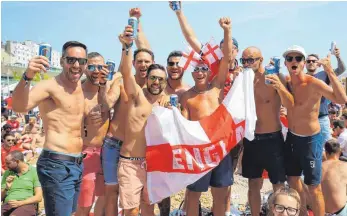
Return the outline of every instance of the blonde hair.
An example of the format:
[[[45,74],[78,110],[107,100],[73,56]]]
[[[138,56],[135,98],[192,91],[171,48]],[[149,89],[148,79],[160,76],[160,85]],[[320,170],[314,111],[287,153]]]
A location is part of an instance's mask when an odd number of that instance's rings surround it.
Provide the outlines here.
[[[268,202],[268,209],[270,210],[267,215],[268,216],[272,216],[274,215],[272,211],[273,206],[276,199],[279,195],[286,195],[294,198],[297,202],[297,209],[300,209],[301,201],[300,202],[300,197],[297,191],[291,188],[287,187],[282,187],[279,189],[270,196]]]

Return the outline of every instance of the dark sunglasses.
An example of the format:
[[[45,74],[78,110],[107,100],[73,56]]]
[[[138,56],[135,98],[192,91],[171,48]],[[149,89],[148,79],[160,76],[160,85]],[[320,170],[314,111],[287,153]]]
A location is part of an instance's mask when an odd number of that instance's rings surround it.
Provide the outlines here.
[[[66,56],[67,57],[64,57],[62,58],[67,60],[65,61],[69,64],[75,64],[76,61],[78,61],[79,65],[85,65],[87,63],[87,59],[85,58],[78,58]]]
[[[318,61],[316,60],[306,60],[306,63],[316,63]]]
[[[285,58],[287,62],[292,62],[295,57],[295,61],[297,62],[301,62],[304,58],[304,56],[294,56],[296,57],[290,56],[286,56],[286,58]]]
[[[148,77],[150,78],[149,79],[154,82],[155,81],[158,79],[159,83],[164,83],[165,81],[166,80],[162,77],[160,77],[152,75]]]
[[[178,68],[179,64],[178,66],[179,62],[168,62],[168,66],[171,66],[172,67],[176,65]]]
[[[194,72],[196,72],[200,71],[205,72],[209,71],[209,67],[205,66],[201,66],[203,67],[196,67],[194,68]]]
[[[9,140],[5,140],[8,142],[15,142],[15,139],[7,139]]]
[[[95,71],[96,69],[100,71],[101,69],[102,71],[103,65],[88,65],[87,67],[89,71]]]
[[[240,58],[240,62],[243,64],[249,63],[247,64],[252,64],[256,61],[260,59],[261,58],[250,58],[244,59],[246,58]]]
[[[297,214],[298,210],[298,209],[293,208],[289,207],[284,207],[283,205],[275,204],[274,203],[275,209],[275,211],[279,213],[283,213],[286,209],[286,211],[288,215],[289,216],[295,216]]]

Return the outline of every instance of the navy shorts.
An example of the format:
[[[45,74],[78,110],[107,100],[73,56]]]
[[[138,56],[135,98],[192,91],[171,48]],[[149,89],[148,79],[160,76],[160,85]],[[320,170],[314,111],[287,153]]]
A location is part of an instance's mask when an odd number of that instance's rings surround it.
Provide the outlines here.
[[[123,142],[112,137],[108,136],[106,136],[102,147],[101,158],[102,167],[104,175],[105,184],[108,185],[117,185],[118,183],[118,166],[120,154],[120,149]]]
[[[322,154],[323,148],[322,137],[321,133],[311,136],[298,136],[288,131],[287,138],[285,144],[285,162],[286,172],[287,176],[301,176],[303,171],[304,177],[304,183],[307,185],[316,185],[320,184],[321,180],[322,170]]]
[[[242,176],[251,179],[262,178],[262,176],[264,169],[268,171],[269,179],[272,184],[277,184],[284,183],[286,179],[285,173],[284,158],[284,140],[283,135],[281,131],[276,132],[263,134],[255,134],[255,137],[253,141],[249,141],[245,137],[243,141],[244,149],[242,161]]]
[[[225,187],[227,187],[233,184],[233,173],[230,154],[227,154],[217,167],[216,167],[209,172],[204,176],[192,184],[187,186],[188,189],[194,192],[204,192],[208,191],[208,187],[210,186],[218,188]]]

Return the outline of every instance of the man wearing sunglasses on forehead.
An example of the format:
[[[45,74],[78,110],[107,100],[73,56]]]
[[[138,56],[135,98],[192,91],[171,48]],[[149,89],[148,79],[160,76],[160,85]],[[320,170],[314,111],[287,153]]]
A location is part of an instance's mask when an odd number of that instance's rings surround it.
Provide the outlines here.
[[[248,179],[248,202],[249,200],[252,215],[259,215],[261,206],[261,196],[260,191],[262,187],[263,183],[262,175],[265,169],[268,172],[270,181],[272,183],[274,191],[284,186],[285,178],[284,153],[284,141],[280,119],[280,111],[282,103],[285,108],[293,106],[293,96],[287,90],[283,84],[285,79],[281,76],[273,75],[265,76],[265,70],[263,65],[263,57],[259,48],[253,46],[245,49],[240,60],[244,68],[249,68],[253,70],[255,74],[254,81],[254,93],[256,109],[257,119],[255,131],[255,138],[252,142],[244,138],[243,141],[244,147],[242,161],[242,176]],[[266,79],[272,82],[269,86],[265,82]]]
[[[195,68],[192,74],[195,84],[191,89],[182,94],[180,101],[182,108],[182,115],[192,121],[196,121],[212,114],[220,104],[224,98],[224,94],[223,90],[228,68],[229,58],[223,58],[220,62],[218,75],[216,77],[210,84],[209,77],[211,73],[210,65],[202,60]],[[201,192],[206,192],[210,185],[213,189],[212,191],[213,201],[213,215],[225,215],[230,214],[227,209],[227,203],[229,199],[228,193],[230,187],[233,183],[233,173],[230,154],[227,154],[225,158],[221,161],[219,165],[200,179],[187,187],[186,197],[186,207],[187,215],[198,215],[199,210],[198,205]],[[223,50],[224,56],[229,56],[232,51],[231,28],[231,19],[227,17],[222,17],[219,21],[219,26],[223,29],[224,33],[225,48]]]
[[[322,142],[324,143],[330,139],[331,138],[330,127],[330,122],[328,116],[329,112],[328,111],[328,106],[330,102],[329,100],[328,100],[324,97],[321,98],[319,113],[319,121],[321,129],[322,137]],[[306,65],[307,73],[324,82],[328,85],[331,83],[327,74],[324,70],[322,71],[318,71],[319,69],[318,62],[320,57],[316,54],[310,54],[307,56]],[[340,56],[340,51],[337,47],[334,51],[337,60],[338,66],[334,71],[337,76],[338,76],[343,73],[346,69],[346,67],[343,61]]]
[[[346,103],[347,99],[344,88],[339,81],[331,65],[330,58],[330,53],[326,58],[318,60],[318,65],[323,67],[328,76],[332,87],[312,76],[304,73],[305,61],[306,52],[302,47],[294,45],[286,50],[283,54],[285,60],[285,64],[289,72],[291,80],[288,83],[289,89],[293,95],[295,103],[293,107],[287,107],[288,127],[288,132],[285,144],[285,158],[286,174],[288,178],[288,182],[290,186],[298,191],[301,197],[302,203],[302,215],[306,214],[305,207],[305,196],[301,182],[300,177],[303,171],[304,177],[304,183],[308,186],[308,190],[312,201],[312,209],[315,216],[323,216],[325,213],[325,206],[321,187],[322,165],[322,155],[323,147],[322,136],[320,132],[320,126],[318,118],[320,101],[322,96],[326,97],[327,99],[336,103],[342,104]]]
[[[88,54],[87,70],[85,70],[86,80],[82,85],[85,100],[84,123],[87,132],[83,137],[83,154],[85,154],[84,162],[84,168],[82,176],[81,191],[78,200],[78,208],[75,216],[88,216],[96,196],[98,197],[95,205],[94,214],[97,215],[103,215],[105,208],[105,190],[104,177],[100,157],[101,147],[109,126],[109,111],[112,105],[118,100],[120,93],[120,81],[121,77],[120,73],[116,73],[113,77],[113,80],[107,82],[108,67],[105,63],[103,56],[96,52],[92,52]]]
[[[81,135],[84,110],[84,98],[80,78],[84,72],[87,66],[87,47],[82,43],[75,41],[70,41],[63,44],[62,55],[60,62],[63,71],[54,78],[37,83],[31,90],[30,87],[30,82],[37,73],[46,72],[50,64],[47,58],[43,56],[38,56],[31,59],[26,70],[14,91],[13,96],[13,109],[17,112],[26,113],[38,105],[42,117],[44,128],[46,132],[46,139],[43,148],[44,148],[37,162],[37,170],[40,182],[42,186],[45,203],[45,210],[47,215],[52,215],[63,216],[70,215],[75,212],[78,198],[83,167],[82,161],[83,157],[81,153],[83,144]]]

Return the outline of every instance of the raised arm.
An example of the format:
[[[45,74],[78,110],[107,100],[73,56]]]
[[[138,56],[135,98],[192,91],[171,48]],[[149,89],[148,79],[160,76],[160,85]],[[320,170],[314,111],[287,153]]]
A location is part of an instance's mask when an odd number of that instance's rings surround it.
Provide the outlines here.
[[[130,8],[129,15],[131,17],[136,17],[138,20],[138,32],[137,37],[135,40],[136,45],[137,49],[145,48],[151,50],[149,42],[146,37],[143,30],[142,23],[140,20],[140,18],[142,15],[141,10],[138,8],[132,8],[131,10]]]
[[[228,73],[229,56],[231,56],[232,48],[232,46],[231,19],[227,17],[224,17],[220,18],[219,23],[221,27],[224,31],[224,46],[223,53],[224,57],[221,59],[217,76],[213,81],[213,85],[219,88],[224,88],[225,81]]]
[[[37,106],[41,101],[49,97],[48,88],[49,90],[49,85],[47,85],[47,81],[42,81],[30,90],[30,80],[34,79],[35,74],[41,71],[47,72],[45,66],[49,67],[49,62],[47,58],[43,56],[37,56],[30,60],[28,67],[24,73],[23,77],[19,82],[14,90],[13,95],[13,111],[21,113],[26,113],[30,110]],[[27,80],[25,82],[24,78]]]
[[[332,88],[324,83],[322,82],[318,82],[317,80],[316,85],[318,86],[318,90],[320,91],[323,96],[327,98],[333,102],[341,104],[345,104],[347,101],[347,97],[345,91],[345,90],[335,74],[333,69],[331,65],[330,59],[331,55],[329,53],[327,58],[321,59],[317,62],[323,66],[324,70],[327,74],[329,78]]]
[[[176,11],[175,12],[177,16],[182,32],[186,40],[193,49],[195,52],[200,53],[200,52],[202,45],[198,39],[197,38],[192,28],[189,24],[184,14],[183,13],[181,1],[179,3],[181,9]],[[170,7],[173,11],[172,3],[173,2],[169,2]]]
[[[132,72],[132,48],[128,46],[132,43],[133,39],[131,36],[133,31],[132,27],[128,25],[128,27],[127,25],[123,34],[119,35],[119,39],[122,45],[122,58],[123,60],[121,70],[120,70],[123,77],[123,83],[125,91],[129,99],[133,99],[134,100],[138,97],[139,91],[140,90],[141,90],[137,84],[134,76]]]
[[[105,79],[107,76],[106,77],[102,76],[100,77],[104,80],[100,80],[100,87],[98,93],[98,103],[103,105],[102,106],[102,112],[108,112],[115,104],[119,98],[120,94],[121,75],[118,73],[114,76],[113,80],[108,83],[107,83]],[[100,72],[103,73],[103,71]]]
[[[334,71],[337,76],[341,75],[344,71],[345,73],[346,67],[344,61],[342,60],[340,56],[340,52],[339,48],[336,47],[335,51],[335,55],[338,63],[338,66]]]

